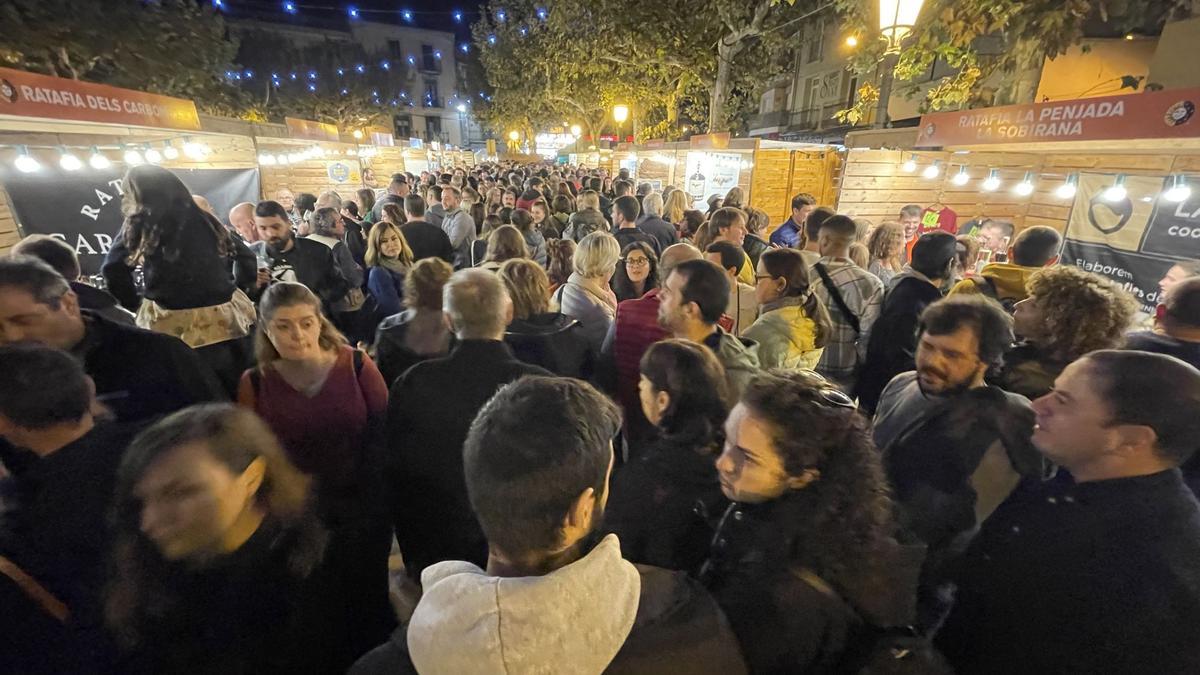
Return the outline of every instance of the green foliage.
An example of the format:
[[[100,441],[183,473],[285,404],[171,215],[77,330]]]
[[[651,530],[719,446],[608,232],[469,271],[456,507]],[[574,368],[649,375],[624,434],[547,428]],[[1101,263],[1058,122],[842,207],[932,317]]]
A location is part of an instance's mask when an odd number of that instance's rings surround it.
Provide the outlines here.
[[[157,0],[149,3],[137,0],[7,0],[0,4],[0,63],[14,68],[193,99],[210,111],[225,112],[239,110],[246,104],[242,94],[225,80],[224,74],[231,66],[238,46],[225,38],[225,24],[219,15],[192,0]]]

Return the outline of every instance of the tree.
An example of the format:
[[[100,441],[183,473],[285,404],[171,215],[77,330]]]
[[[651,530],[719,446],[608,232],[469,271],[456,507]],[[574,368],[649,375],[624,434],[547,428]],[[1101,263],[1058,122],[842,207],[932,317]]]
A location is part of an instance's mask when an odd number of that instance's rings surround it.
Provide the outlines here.
[[[225,73],[231,69],[237,46],[225,37],[225,27],[221,16],[191,0],[158,0],[150,3],[137,0],[74,1],[68,0],[6,0],[0,7],[0,61],[10,67],[64,77],[194,99],[209,111],[226,113],[239,110],[243,104],[239,92],[226,81]]]
[[[1044,59],[1061,55],[1084,38],[1088,20],[1097,18],[1109,29],[1121,32],[1147,25],[1161,25],[1165,20],[1188,13],[1193,0],[927,0],[913,33],[904,41],[893,73],[898,83],[910,83],[902,92],[912,96],[919,90],[912,82],[926,73],[937,58],[955,69],[954,74],[940,79],[925,95],[924,108],[933,110],[966,107],[981,103],[980,83],[997,73],[1009,75],[1040,65]],[[877,3],[864,0],[834,0],[848,35],[866,36],[878,34]],[[851,69],[867,83],[878,70],[887,44],[881,40],[862,40],[861,52],[851,61]],[[868,83],[862,87],[857,105],[838,114],[840,120],[854,123],[864,118],[866,111],[878,101],[878,89]],[[1011,82],[1007,90],[998,92],[995,103],[1009,103],[1017,99],[1015,82]]]

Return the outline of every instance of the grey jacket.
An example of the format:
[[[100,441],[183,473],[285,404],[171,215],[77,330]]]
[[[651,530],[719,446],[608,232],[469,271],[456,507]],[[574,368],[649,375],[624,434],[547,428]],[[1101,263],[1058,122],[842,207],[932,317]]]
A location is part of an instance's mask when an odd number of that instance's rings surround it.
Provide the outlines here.
[[[471,267],[471,247],[476,238],[476,230],[474,221],[468,213],[460,208],[451,211],[447,211],[441,225],[449,238],[455,253],[455,269],[461,269]]]
[[[599,210],[591,209],[583,209],[573,214],[570,219],[566,228],[563,233],[563,237],[577,242],[581,240],[587,235],[597,231],[609,231],[610,227],[608,222]]]
[[[733,336],[717,325],[715,332],[703,341],[712,350],[725,369],[727,381],[735,398],[739,398],[751,379],[760,372],[759,360],[757,354],[757,344],[750,340]]]

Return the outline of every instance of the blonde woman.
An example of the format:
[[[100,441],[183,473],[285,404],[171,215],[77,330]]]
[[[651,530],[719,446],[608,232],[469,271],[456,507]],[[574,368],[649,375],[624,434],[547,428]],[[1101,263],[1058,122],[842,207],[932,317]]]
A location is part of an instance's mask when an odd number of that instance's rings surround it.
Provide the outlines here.
[[[375,299],[378,309],[377,315],[384,317],[399,313],[402,309],[402,303],[404,280],[414,261],[414,255],[406,239],[397,225],[393,224],[389,219],[385,219],[372,228],[367,239],[367,248],[364,259],[369,271],[367,283],[368,290]]]
[[[566,283],[557,290],[554,298],[563,314],[575,318],[583,325],[594,353],[599,353],[602,343],[616,312],[617,299],[609,284],[621,255],[618,241],[609,232],[593,232],[580,241],[573,256],[573,271]]]
[[[685,220],[684,212],[691,208],[690,198],[687,193],[681,190],[674,190],[666,198],[664,208],[664,218],[679,229],[680,224]]]
[[[884,222],[873,230],[867,244],[870,255],[867,271],[878,277],[886,286],[891,279],[900,272],[903,266],[902,258],[904,254],[904,228],[901,224],[894,222]]]

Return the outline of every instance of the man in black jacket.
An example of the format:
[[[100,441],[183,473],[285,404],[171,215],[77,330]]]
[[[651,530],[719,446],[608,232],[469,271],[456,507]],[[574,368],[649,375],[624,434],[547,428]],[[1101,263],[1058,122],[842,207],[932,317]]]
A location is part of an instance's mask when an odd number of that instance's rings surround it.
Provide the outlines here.
[[[661,256],[661,248],[657,239],[639,229],[636,223],[640,208],[636,198],[628,195],[624,195],[616,199],[613,203],[611,214],[615,229],[614,234],[621,250],[630,244],[636,242],[643,243],[651,247],[656,257]]]
[[[1200,672],[1200,563],[1200,505],[1185,486],[1178,467],[1194,453],[1200,433],[1200,371],[1170,356],[1129,351],[1096,351],[1066,367],[1056,380],[1054,391],[1034,402],[1038,425],[1032,440],[1047,458],[1063,468],[1053,481],[1028,481],[986,521],[958,565],[956,605],[937,637],[937,645],[960,675],[1003,673],[1133,673],[1180,674]]]
[[[444,310],[459,341],[448,357],[418,363],[399,377],[391,389],[388,416],[389,459],[395,503],[393,522],[408,575],[416,581],[426,566],[444,560],[464,560],[484,564],[488,547],[469,503],[463,477],[462,446],[472,419],[487,400],[503,385],[528,374],[550,375],[546,370],[516,360],[502,340],[513,309],[504,286],[495,274],[481,270],[464,270],[454,274],[444,289]]]
[[[468,562],[448,561],[428,567],[422,577],[424,593],[408,625],[396,631],[391,641],[363,657],[350,672],[356,675],[411,672],[436,673],[532,672],[685,673],[704,675],[737,675],[746,671],[737,643],[721,610],[700,585],[683,573],[632,564],[622,559],[618,538],[601,532],[614,458],[612,439],[621,426],[617,406],[587,383],[567,378],[527,377],[501,388],[483,407],[472,424],[461,453],[467,490],[489,544],[486,569]]]
[[[449,263],[454,263],[454,249],[446,232],[439,226],[426,221],[426,204],[420,195],[411,194],[404,198],[404,209],[407,221],[398,227],[413,251],[414,261],[434,257],[442,259]]]
[[[78,362],[66,353],[40,344],[0,346],[0,437],[20,451],[24,461],[8,461],[11,476],[0,484],[5,507],[0,515],[0,554],[8,557],[69,608],[69,655],[94,667],[105,658],[102,603],[109,546],[107,519],[118,465],[135,427],[96,420],[91,412],[94,401],[93,385]]]
[[[98,399],[122,422],[140,421],[166,414],[196,403],[227,399],[226,395],[210,368],[202,362],[196,353],[178,338],[116,323],[80,309],[78,298],[61,275],[40,260],[19,256],[0,260],[0,344],[35,342],[69,352],[82,362],[85,371],[94,381]]]
[[[401,172],[392,175],[386,194],[377,201],[368,214],[363,214],[363,222],[370,224],[381,221],[383,217],[383,207],[387,204],[394,204],[403,208],[405,197],[410,194],[410,186],[407,176]]]
[[[903,372],[914,370],[918,321],[925,308],[942,297],[941,289],[952,277],[956,260],[956,238],[945,232],[932,232],[921,236],[914,246],[912,252],[911,269],[901,274],[899,280],[886,295],[881,312],[872,327],[865,363],[857,378],[855,391],[861,411],[869,415],[873,414],[881,392],[893,377]]]
[[[341,271],[330,247],[318,242],[294,236],[282,205],[272,201],[262,201],[257,204],[255,211],[255,222],[261,237],[266,243],[266,251],[271,263],[271,278],[275,281],[294,281],[305,285],[322,300],[327,310],[336,302],[342,300],[350,288]]]

